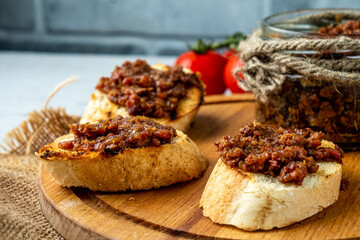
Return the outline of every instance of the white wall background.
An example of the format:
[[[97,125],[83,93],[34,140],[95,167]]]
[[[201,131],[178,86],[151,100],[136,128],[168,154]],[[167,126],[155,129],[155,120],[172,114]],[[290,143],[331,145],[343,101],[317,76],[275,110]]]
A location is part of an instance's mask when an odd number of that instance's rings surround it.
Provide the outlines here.
[[[337,7],[360,8],[360,0],[0,0],[0,50],[22,50],[72,52],[110,53],[123,54],[176,55],[186,50],[186,43],[194,40],[199,37],[210,39],[222,38],[236,31],[249,33],[258,26],[259,21],[263,18],[274,13],[290,10],[309,8],[322,8]]]

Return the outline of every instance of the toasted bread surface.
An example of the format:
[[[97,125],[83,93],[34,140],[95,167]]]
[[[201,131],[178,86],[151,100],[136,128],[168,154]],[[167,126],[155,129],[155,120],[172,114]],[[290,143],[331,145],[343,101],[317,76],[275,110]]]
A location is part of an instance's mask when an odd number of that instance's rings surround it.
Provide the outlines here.
[[[323,209],[334,203],[338,198],[342,173],[342,164],[334,162],[318,162],[319,168],[317,172],[306,176],[301,187],[294,184],[285,184],[280,182],[275,178],[271,176],[262,174],[245,172],[238,169],[227,166],[223,161],[219,159],[207,183],[200,202],[200,207],[202,207],[204,216],[208,217],[216,223],[232,225],[242,229],[251,231],[260,229],[267,230],[277,227],[277,228],[284,227],[307,218],[319,212]]]
[[[174,138],[170,144],[165,144],[158,147],[147,147],[131,149],[126,149],[122,152],[116,155],[106,155],[91,151],[82,153],[75,151],[60,149],[57,144],[61,141],[72,140],[74,136],[70,134],[61,137],[41,149],[37,154],[46,168],[51,174],[62,186],[69,187],[73,186],[80,187],[86,187],[95,191],[113,191],[136,190],[147,190],[152,188],[156,188],[190,180],[194,178],[199,178],[203,172],[207,167],[208,163],[197,147],[194,142],[181,132],[177,131],[178,136]]]
[[[151,119],[164,124],[171,124],[175,128],[181,131],[185,132],[190,128],[190,124],[194,121],[197,111],[198,112],[203,96],[202,90],[195,87],[187,89],[187,94],[184,98],[180,99],[177,109],[177,114],[176,119],[171,119],[170,117],[160,118],[151,118]],[[86,108],[80,121],[80,123],[84,123],[88,122],[95,123],[108,118],[112,118],[118,115],[125,117],[129,116],[128,110],[124,107],[111,102],[108,98],[106,94],[98,90],[96,90],[91,96],[90,100]],[[161,64],[156,64],[151,67],[161,71],[165,71],[169,69],[169,67],[165,65]]]

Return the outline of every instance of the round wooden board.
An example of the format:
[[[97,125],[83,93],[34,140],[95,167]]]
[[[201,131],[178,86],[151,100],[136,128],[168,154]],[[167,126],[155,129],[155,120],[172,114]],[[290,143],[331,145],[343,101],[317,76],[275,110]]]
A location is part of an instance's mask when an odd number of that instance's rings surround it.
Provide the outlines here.
[[[343,176],[351,182],[348,190],[341,193],[338,201],[318,214],[303,221],[285,228],[266,231],[249,232],[240,230],[234,227],[215,224],[203,216],[198,204],[207,180],[218,158],[213,142],[221,136],[234,133],[245,123],[254,120],[254,103],[251,96],[231,97],[216,97],[206,99],[207,104],[201,107],[193,127],[188,134],[196,143],[210,162],[210,166],[200,179],[154,190],[133,192],[111,193],[92,192],[86,189],[76,188],[64,188],[57,184],[47,171],[42,167],[40,177],[40,203],[45,216],[58,232],[67,239],[140,239],[189,238],[210,239],[214,238],[237,239],[299,239],[303,238],[324,239],[355,238],[360,237],[360,172],[360,152],[350,152],[345,154]]]

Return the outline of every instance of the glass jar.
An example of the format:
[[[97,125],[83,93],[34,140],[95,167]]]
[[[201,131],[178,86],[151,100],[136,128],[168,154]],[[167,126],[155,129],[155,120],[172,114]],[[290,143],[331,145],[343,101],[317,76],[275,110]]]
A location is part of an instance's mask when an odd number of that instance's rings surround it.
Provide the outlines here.
[[[256,117],[258,121],[279,125],[292,128],[304,128],[309,127],[314,130],[324,132],[326,139],[336,142],[342,147],[346,149],[360,148],[360,84],[346,84],[339,82],[335,83],[330,80],[324,81],[303,76],[296,72],[290,72],[285,75],[285,81],[273,91],[267,94],[266,101],[256,97]],[[330,38],[340,36],[336,34],[320,34],[316,32],[321,28],[333,24],[354,19],[350,16],[359,16],[355,19],[360,19],[360,10],[340,9],[310,9],[276,14],[266,18],[261,23],[262,33],[261,37],[265,40],[281,38],[284,39],[296,37],[317,38]],[[331,59],[352,59],[355,61],[360,61],[359,53],[344,49],[340,51],[326,51],[322,52],[316,51],[291,51],[290,54],[306,58]],[[333,17],[325,18],[316,17],[331,12]],[[347,36],[358,38],[360,35],[356,34],[347,34]],[[359,74],[360,79],[360,69],[356,69]]]

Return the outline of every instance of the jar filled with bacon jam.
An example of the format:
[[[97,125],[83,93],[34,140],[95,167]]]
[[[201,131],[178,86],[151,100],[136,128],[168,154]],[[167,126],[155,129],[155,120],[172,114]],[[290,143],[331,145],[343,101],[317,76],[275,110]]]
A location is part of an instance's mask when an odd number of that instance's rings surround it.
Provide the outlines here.
[[[360,148],[360,10],[338,9],[312,9],[275,14],[264,19],[261,24],[261,32],[257,32],[260,44],[250,45],[257,41],[250,41],[244,57],[247,64],[244,69],[245,85],[249,90],[253,90],[256,96],[256,119],[263,123],[270,123],[292,128],[302,128],[309,127],[313,130],[323,132],[326,139],[337,143],[346,149]]]

